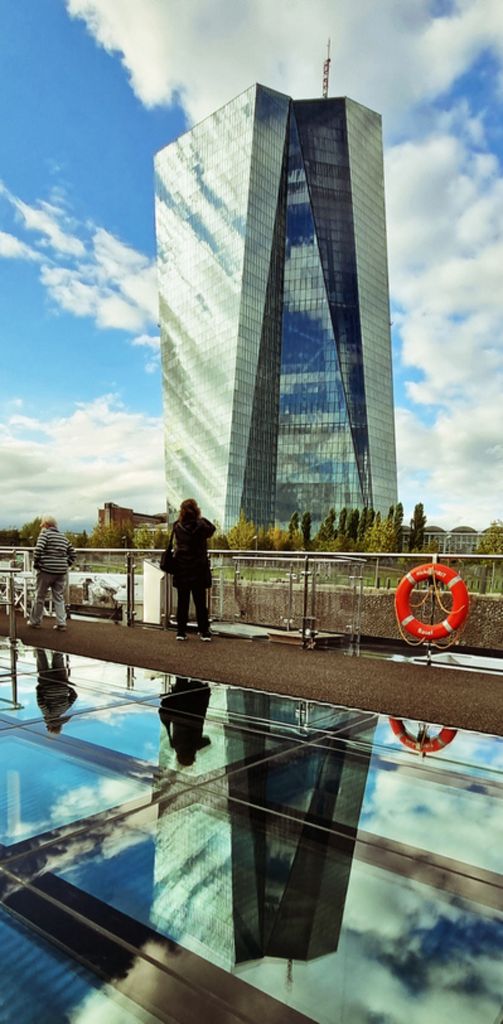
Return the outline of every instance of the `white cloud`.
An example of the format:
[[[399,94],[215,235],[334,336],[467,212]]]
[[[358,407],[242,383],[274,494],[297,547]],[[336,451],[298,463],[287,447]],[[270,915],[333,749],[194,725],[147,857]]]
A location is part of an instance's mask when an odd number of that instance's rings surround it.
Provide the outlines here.
[[[365,818],[359,825],[370,833],[416,848],[429,854],[461,860],[466,865],[472,866],[475,874],[480,869],[498,872],[500,861],[499,853],[503,839],[503,825],[494,796],[448,785],[425,785],[417,759],[418,768],[414,778],[412,774],[404,775],[399,771],[377,771],[374,776],[375,786],[371,796],[366,797],[364,805]],[[457,822],[455,831],[441,828],[448,819]],[[486,833],[482,832],[476,824],[481,818],[486,823]],[[492,844],[487,844],[487,834],[492,836]],[[454,743],[452,747],[452,758],[456,757]],[[445,768],[447,780],[450,773]],[[398,806],[401,814],[395,813]]]
[[[2,525],[18,525],[31,520],[43,510],[51,509],[64,527],[77,529],[94,525],[97,519],[97,510],[107,499],[145,512],[157,511],[164,506],[163,449],[163,429],[161,420],[128,411],[113,395],[105,395],[88,404],[77,403],[74,412],[69,416],[42,421],[36,418],[14,414],[0,422],[0,475],[3,482]]]
[[[97,309],[99,302],[99,291],[94,284],[86,283],[82,278],[82,272],[73,269],[46,265],[42,267],[40,277],[42,283],[52,298],[60,308],[72,313],[76,316],[97,316]]]
[[[160,337],[143,334],[133,339],[131,343],[133,347],[142,347],[147,349],[148,355],[145,364],[145,371],[150,374],[156,372],[160,367]]]
[[[93,234],[93,246],[96,264],[103,272],[106,279],[118,279],[124,273],[136,273],[144,269],[148,262],[144,255],[136,251],[116,238],[103,228],[98,228]]]
[[[131,343],[134,346],[151,348],[155,351],[159,351],[160,345],[160,340],[159,336],[142,335],[133,339]]]
[[[501,397],[503,389],[503,293],[501,289],[501,267],[503,263],[503,179],[495,156],[473,146],[471,134],[454,136],[445,132],[446,118],[441,114],[438,131],[421,140],[405,142],[389,149],[386,157],[388,192],[388,228],[392,298],[397,310],[393,316],[401,344],[400,358],[409,408],[397,410],[397,437],[400,497],[410,512],[415,501],[423,500],[430,520],[442,526],[470,525],[482,529],[501,514],[501,479],[503,472],[503,415]]]
[[[131,248],[103,229],[95,230],[89,245],[85,260],[69,266],[46,264],[41,269],[41,280],[53,300],[60,308],[77,316],[92,317],[99,328],[110,328],[133,332],[142,331],[156,321],[158,307],[155,264],[142,254]]]
[[[385,0],[376,5],[372,0],[342,0],[336,5],[330,0],[277,0],[273,10],[269,0],[196,0],[186,4],[167,4],[161,0],[98,0],[65,0],[69,15],[83,20],[98,44],[110,53],[118,53],[137,97],[148,107],[181,99],[191,121],[198,121],[257,80],[294,96],[320,96],[326,40],[331,37],[332,56],[331,93],[350,95],[375,109],[385,111],[388,121],[398,124],[415,104],[440,96],[486,50],[501,58],[503,51],[503,10],[497,0],[457,0],[435,18],[429,0],[418,0],[414,4]]]
[[[50,247],[56,253],[77,257],[83,255],[85,251],[83,243],[78,237],[66,230],[72,223],[63,206],[41,200],[35,205],[30,205],[11,193],[4,184],[0,182],[0,194],[4,196],[14,209],[27,231],[34,233],[42,238],[42,244]]]
[[[425,426],[413,412],[400,408],[397,413],[398,458],[399,466],[399,493],[406,508],[410,514],[416,501],[424,500],[430,524],[448,527],[467,525],[483,530],[493,519],[501,518],[501,484],[503,460],[503,419],[501,409],[501,397],[492,394],[486,404],[459,404],[443,414],[438,414],[431,427]]]
[[[10,259],[20,259],[32,261],[37,261],[41,258],[39,253],[21,240],[9,233],[0,231],[0,257]]]
[[[34,246],[6,232],[0,232],[0,257],[35,261],[40,264],[40,280],[48,295],[57,308],[78,317],[91,317],[98,328],[121,330],[130,333],[144,332],[157,322],[158,314],[157,284],[155,263],[102,227],[77,223],[64,208],[63,201],[50,203],[42,200],[30,206],[0,182],[0,193],[21,218],[23,229],[29,234],[36,234]],[[146,366],[147,372],[151,372],[154,364],[149,360]]]

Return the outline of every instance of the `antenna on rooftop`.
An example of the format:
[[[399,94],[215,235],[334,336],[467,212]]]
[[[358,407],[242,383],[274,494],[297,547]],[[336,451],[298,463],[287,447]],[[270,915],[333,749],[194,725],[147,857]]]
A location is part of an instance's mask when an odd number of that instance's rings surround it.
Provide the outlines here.
[[[327,56],[324,62],[323,67],[323,83],[322,94],[324,99],[328,98],[329,76],[331,60],[330,55],[330,37],[327,44]]]

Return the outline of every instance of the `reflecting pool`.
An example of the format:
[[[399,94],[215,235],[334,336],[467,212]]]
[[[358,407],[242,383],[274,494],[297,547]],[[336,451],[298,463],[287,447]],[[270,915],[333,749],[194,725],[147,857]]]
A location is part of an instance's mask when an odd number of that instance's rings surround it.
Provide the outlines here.
[[[422,756],[443,734],[441,725],[403,721],[402,740],[388,718],[380,714],[71,656],[23,648],[18,661],[17,707],[11,706],[9,675],[0,675],[0,1018],[1,1024],[104,1021],[307,1022],[326,1024],[490,1024],[501,1021],[503,997],[503,817],[503,739],[452,729],[444,745]],[[0,669],[9,665],[9,649],[0,645]]]

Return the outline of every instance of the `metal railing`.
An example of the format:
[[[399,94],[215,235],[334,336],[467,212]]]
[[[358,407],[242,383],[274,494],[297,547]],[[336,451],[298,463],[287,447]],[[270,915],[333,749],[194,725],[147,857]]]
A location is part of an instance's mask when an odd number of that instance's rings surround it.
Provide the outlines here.
[[[321,558],[317,553],[297,552],[282,554],[255,551],[251,554],[245,551],[213,550],[209,552],[214,583],[210,593],[210,616],[221,623],[250,621],[254,624],[288,631],[296,629],[303,644],[308,647],[318,632],[316,621],[317,582],[322,575],[335,569],[338,574],[338,585],[351,595],[350,609],[346,608],[344,622],[337,628],[352,642],[359,638],[359,628],[364,560],[351,556],[331,555]],[[287,612],[278,619],[269,608],[269,615],[246,617],[242,607],[242,589],[249,581],[250,575],[253,583],[259,576],[261,586],[267,590],[268,585],[288,584]],[[126,584],[125,623],[129,626],[146,621],[141,616],[136,591],[138,563],[148,554],[149,562],[160,559],[161,552],[129,550],[126,554]],[[171,577],[166,575],[158,581],[163,591],[163,610],[158,623],[166,628],[173,624],[174,597]]]
[[[364,556],[367,564],[365,585],[379,589],[395,587],[401,578],[411,566],[429,562],[456,566],[462,575],[470,593],[492,595],[503,594],[503,554],[489,554],[430,553],[405,552],[399,553],[365,552]]]
[[[472,594],[493,595],[503,594],[503,555],[409,553],[357,552],[281,552],[219,549],[209,551],[213,575],[210,612],[214,620],[224,622],[249,621],[257,625],[301,633],[303,643],[316,631],[320,608],[329,592],[340,596],[341,618],[334,626],[334,631],[341,631],[351,640],[359,636],[362,595],[365,590],[393,590],[408,568],[426,561],[440,561],[457,567]],[[157,566],[162,552],[158,549],[84,549],[77,549],[77,561],[73,569],[80,574],[80,581],[94,582],[105,593],[97,601],[87,598],[74,613],[113,618],[131,627],[143,621],[143,562]],[[0,565],[4,563],[3,603],[10,616],[9,627],[15,642],[15,609],[27,615],[34,588],[34,575],[32,566],[33,548],[0,549]],[[167,628],[172,622],[174,599],[171,579],[159,573],[161,613],[157,622],[147,623]],[[282,595],[280,617],[267,600],[268,590]],[[73,613],[70,595],[67,602]],[[110,586],[103,585],[108,576]],[[258,595],[262,601],[252,601]]]
[[[18,569],[13,566],[0,566],[0,606],[4,604],[8,617],[9,629],[8,633],[10,666],[7,671],[0,671],[0,677],[9,676],[11,684],[11,700],[0,696],[0,702],[11,704],[15,710],[21,707],[18,700],[17,664],[18,654],[18,644],[16,628],[16,601],[15,578]]]

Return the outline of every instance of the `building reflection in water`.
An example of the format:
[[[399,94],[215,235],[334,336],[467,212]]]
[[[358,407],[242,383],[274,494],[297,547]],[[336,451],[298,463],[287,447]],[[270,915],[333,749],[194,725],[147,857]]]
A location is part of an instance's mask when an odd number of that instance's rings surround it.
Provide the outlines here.
[[[351,868],[358,822],[368,773],[375,718],[363,725],[368,746],[348,759],[342,725],[347,712],[334,710],[331,730],[337,729],[337,742],[327,726],[323,744],[305,744],[306,722],[299,726],[298,709],[294,701],[284,701],[285,720],[278,725],[277,698],[252,691],[227,690],[226,724],[224,725],[227,773],[218,772],[219,796],[213,803],[205,787],[198,800],[190,790],[159,806],[154,872],[154,896],[151,920],[177,940],[226,968],[263,957],[309,960],[337,950]],[[159,711],[174,747],[176,731],[182,728],[187,746],[189,732],[193,757],[201,747],[209,690],[196,680],[189,688],[184,680],[170,710],[168,697]],[[277,738],[280,730],[286,735],[285,754],[271,759],[271,733]],[[220,811],[222,796],[228,798],[228,814]],[[200,781],[211,782],[208,773]]]

